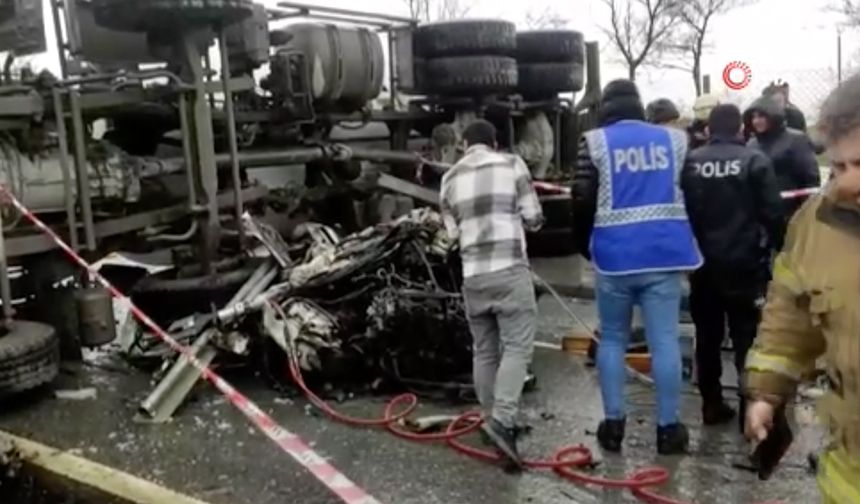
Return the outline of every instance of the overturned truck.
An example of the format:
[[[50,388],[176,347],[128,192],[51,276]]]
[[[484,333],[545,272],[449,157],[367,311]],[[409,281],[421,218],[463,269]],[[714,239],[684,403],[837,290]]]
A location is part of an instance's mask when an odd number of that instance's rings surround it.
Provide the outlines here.
[[[284,2],[271,9],[247,0],[65,0],[51,4],[61,74],[16,69],[14,55],[45,51],[44,20],[35,0],[17,0],[0,21],[0,49],[11,50],[0,90],[0,180],[6,194],[16,198],[86,258],[96,260],[101,270],[205,363],[226,354],[257,364],[272,378],[281,379],[286,349],[323,383],[361,374],[370,387],[401,386],[424,388],[459,382],[470,366],[455,251],[445,245],[434,207],[440,174],[461,156],[461,131],[479,116],[497,124],[502,148],[521,154],[536,180],[564,183],[574,160],[574,138],[594,121],[599,85],[597,46],[570,30],[517,32],[515,25],[503,20],[466,20],[418,25],[412,19]],[[8,205],[4,204],[2,285],[5,328],[0,340],[0,369],[9,369],[0,391],[13,392],[47,383],[56,375],[60,346],[65,357],[77,358],[81,346],[100,346],[115,340],[130,357],[165,357],[171,353],[112,308],[107,296],[67,260],[54,241]],[[533,251],[569,252],[570,203],[565,195],[541,195],[549,223],[543,232],[530,238]],[[193,368],[180,358],[142,408],[157,417],[169,416],[196,378]]]

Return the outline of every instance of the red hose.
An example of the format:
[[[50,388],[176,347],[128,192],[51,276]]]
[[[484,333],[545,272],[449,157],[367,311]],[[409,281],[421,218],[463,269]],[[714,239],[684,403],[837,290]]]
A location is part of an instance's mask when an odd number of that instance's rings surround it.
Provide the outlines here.
[[[332,419],[348,425],[383,427],[395,436],[415,442],[445,442],[456,451],[477,459],[488,461],[498,461],[499,457],[496,453],[479,449],[461,442],[458,438],[476,431],[482,423],[479,413],[473,411],[462,414],[447,426],[445,432],[432,434],[417,434],[406,430],[398,426],[399,422],[414,412],[418,405],[417,395],[409,393],[400,395],[392,399],[386,406],[381,419],[368,419],[351,417],[340,413],[332,408],[323,400],[311,391],[304,381],[299,366],[295,360],[289,358],[289,373],[293,380],[311,403],[316,406]],[[636,471],[626,479],[611,479],[592,476],[574,469],[592,464],[592,455],[589,449],[581,445],[562,447],[548,460],[525,460],[525,466],[537,469],[550,469],[563,478],[577,483],[594,485],[608,488],[629,489],[640,501],[651,504],[690,504],[686,502],[666,497],[650,491],[649,488],[661,485],[667,482],[670,476],[666,469],[658,467],[643,468]]]

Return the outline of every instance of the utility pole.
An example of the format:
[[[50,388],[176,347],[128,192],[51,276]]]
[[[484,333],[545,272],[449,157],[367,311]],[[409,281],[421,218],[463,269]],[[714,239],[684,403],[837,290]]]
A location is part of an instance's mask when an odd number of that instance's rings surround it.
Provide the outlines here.
[[[837,29],[837,75],[838,83],[842,83],[842,29],[840,25]]]

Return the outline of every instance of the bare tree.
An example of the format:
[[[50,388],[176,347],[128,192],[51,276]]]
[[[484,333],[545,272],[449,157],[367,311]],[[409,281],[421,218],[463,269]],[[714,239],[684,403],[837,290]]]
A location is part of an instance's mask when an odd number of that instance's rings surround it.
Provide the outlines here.
[[[432,21],[458,19],[466,16],[472,8],[462,3],[461,0],[404,0],[409,9],[411,18],[417,21],[427,22]]]
[[[713,20],[716,16],[725,14],[734,9],[754,3],[758,0],[686,0],[679,10],[678,15],[683,28],[668,37],[662,48],[665,57],[661,63],[662,66],[679,69],[691,73],[697,97],[702,94],[702,80],[701,63],[703,55],[708,46],[706,40]],[[680,62],[674,63],[672,55]]]
[[[834,3],[829,6],[829,10],[835,11],[844,17],[844,23],[852,27],[860,26],[860,0],[840,0]]]
[[[528,29],[561,29],[567,27],[571,23],[569,19],[563,16],[554,8],[547,7],[541,11],[531,10],[526,14],[525,25]]]
[[[631,80],[635,80],[637,70],[643,65],[652,62],[664,48],[671,31],[679,25],[680,7],[684,0],[600,0],[609,8],[609,24],[601,29],[609,37],[612,44],[622,57],[628,69],[628,75]]]

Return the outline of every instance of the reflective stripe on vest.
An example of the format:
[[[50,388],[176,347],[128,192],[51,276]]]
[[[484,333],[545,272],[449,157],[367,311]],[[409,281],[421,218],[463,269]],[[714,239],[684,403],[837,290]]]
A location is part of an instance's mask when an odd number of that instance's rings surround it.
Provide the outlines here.
[[[686,134],[679,130],[653,125],[639,121],[621,121],[608,127],[587,132],[586,137],[591,158],[598,171],[599,186],[594,230],[591,246],[595,265],[598,271],[605,274],[626,274],[697,269],[701,264],[702,258],[688,221],[680,180],[687,151]]]

